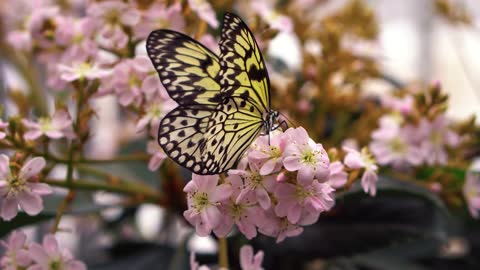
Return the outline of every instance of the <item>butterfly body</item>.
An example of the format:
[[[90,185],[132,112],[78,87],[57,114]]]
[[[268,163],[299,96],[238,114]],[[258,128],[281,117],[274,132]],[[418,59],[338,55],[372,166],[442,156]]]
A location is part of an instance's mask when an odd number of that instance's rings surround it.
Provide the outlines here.
[[[269,132],[273,129],[273,124],[278,114],[270,109],[270,84],[263,58],[252,33],[239,17],[226,12],[220,42],[220,55],[218,56],[202,45],[184,34],[169,30],[157,30],[152,32],[147,39],[147,52],[160,77],[162,83],[169,94],[179,105],[165,116],[161,121],[158,134],[158,142],[168,156],[179,164],[197,174],[216,174],[221,173],[233,167],[253,141],[262,131]]]

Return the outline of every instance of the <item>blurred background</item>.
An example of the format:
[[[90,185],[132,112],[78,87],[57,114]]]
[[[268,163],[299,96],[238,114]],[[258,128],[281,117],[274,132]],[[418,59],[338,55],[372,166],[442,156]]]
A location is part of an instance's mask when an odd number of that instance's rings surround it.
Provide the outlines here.
[[[250,242],[255,248],[266,251],[264,269],[347,269],[480,269],[480,224],[463,212],[454,217],[441,200],[429,191],[405,184],[400,186],[386,178],[379,182],[379,191],[376,197],[365,196],[358,186],[344,194],[339,194],[335,208],[330,212],[323,214],[317,224],[306,227],[303,234],[276,245],[274,239],[260,236]],[[448,115],[454,119],[463,119],[473,115],[480,116],[480,0],[447,1],[470,15],[471,25],[449,21],[445,16],[438,16],[436,1],[424,0],[365,0],[378,20],[378,40],[369,41],[352,39],[345,44],[357,53],[371,57],[377,61],[384,79],[365,80],[363,87],[365,96],[390,93],[399,85],[411,84],[413,88],[438,81],[450,97]],[[92,269],[189,269],[188,263],[189,251],[195,251],[199,261],[206,264],[216,262],[218,247],[214,237],[197,237],[175,209],[166,209],[150,203],[133,207],[115,206],[125,202],[121,196],[104,192],[96,192],[92,199],[87,193],[79,192],[72,211],[76,214],[62,218],[62,226],[70,230],[59,234],[62,245],[71,250]],[[88,146],[88,155],[95,158],[109,157],[118,152],[131,153],[144,148],[136,142],[125,145],[125,138],[138,137],[132,124],[121,121],[118,102],[114,97],[108,96],[96,100],[93,105],[98,115],[93,124],[95,132]],[[267,52],[270,57],[281,59],[289,69],[301,69],[302,52],[298,40],[292,33],[280,33],[271,42]],[[4,60],[6,51],[0,51],[0,105],[4,106],[6,116],[16,115],[16,109],[6,98],[8,89],[23,89],[26,83],[8,61]],[[117,165],[102,167],[108,171],[138,179],[154,179],[154,174],[146,169],[144,164],[133,163],[127,166]],[[342,9],[350,0],[328,0],[315,6],[319,17],[326,16]],[[235,254],[239,246],[248,242],[236,233],[229,238],[232,264],[239,265]],[[50,227],[49,221],[24,228],[33,239],[39,239]],[[55,213],[59,198],[46,201],[46,212]],[[11,224],[0,221],[0,233],[9,232]],[[59,166],[54,171],[64,176],[66,168]],[[56,193],[65,195],[67,191],[59,189]],[[187,171],[181,171],[185,179],[189,177]],[[152,180],[153,187],[161,185]],[[92,208],[99,211],[89,215]]]

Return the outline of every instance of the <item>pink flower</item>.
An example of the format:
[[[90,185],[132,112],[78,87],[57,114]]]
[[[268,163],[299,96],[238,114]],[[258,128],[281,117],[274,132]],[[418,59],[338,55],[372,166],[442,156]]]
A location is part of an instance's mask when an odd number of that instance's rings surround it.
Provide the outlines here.
[[[167,7],[162,3],[156,3],[151,6],[143,13],[142,20],[136,25],[134,29],[136,37],[142,39],[146,39],[150,32],[155,29],[171,29],[177,31],[182,31],[185,26],[185,21],[182,14],[182,9],[180,3],[175,3],[168,7]]]
[[[188,0],[188,3],[190,7],[201,19],[205,21],[213,28],[218,28],[219,24],[219,23],[216,17],[216,13],[208,2],[207,0]]]
[[[140,12],[130,5],[122,1],[108,0],[110,1],[96,2],[90,4],[86,14],[95,19],[97,24],[101,26],[99,31],[100,35],[104,40],[105,46],[109,48],[123,48],[127,45],[128,37],[124,30],[124,26],[134,26],[140,21]]]
[[[95,20],[89,17],[78,19],[71,17],[67,17],[57,26],[56,37],[57,43],[66,48],[64,53],[68,59],[74,58],[78,59],[97,54],[98,46],[95,40],[95,36],[97,27]]]
[[[38,122],[34,122],[27,119],[23,119],[22,122],[29,130],[23,135],[26,140],[35,140],[44,135],[52,139],[59,139],[65,137],[71,139],[73,139],[75,136],[72,125],[72,120],[69,114],[66,110],[59,110],[54,113],[52,117],[48,118],[40,118]]]
[[[308,222],[315,222],[321,212],[330,210],[334,204],[333,194],[334,190],[329,184],[317,182],[319,180],[314,180],[310,185],[303,185],[299,183],[295,184],[285,183],[280,183],[275,191],[275,195],[278,201],[277,205],[275,207],[275,213],[280,217],[286,217],[290,223],[295,224],[308,225],[301,221],[302,216],[308,216],[312,215],[316,217]]]
[[[142,93],[153,94],[157,91],[162,91],[159,89],[163,89],[150,61],[146,56],[137,56],[136,58],[124,60],[115,66],[112,75],[112,80],[111,84],[118,97],[119,103],[124,106],[134,105],[138,105],[143,101]]]
[[[275,215],[273,209],[270,209],[264,212],[265,217],[261,219],[264,221],[259,227],[259,232],[265,235],[277,238],[277,243],[279,243],[286,239],[286,237],[292,237],[300,235],[303,231],[303,228],[297,225],[290,223],[287,218],[281,218]]]
[[[155,97],[146,100],[146,105],[144,106],[146,110],[144,114],[138,121],[135,128],[137,132],[141,132],[148,125],[155,129],[159,126],[160,120],[171,110],[178,105],[171,99],[166,96],[155,95]]]
[[[274,172],[279,171],[283,164],[283,153],[287,142],[285,137],[283,133],[275,134],[276,135],[271,134],[266,136],[262,136],[258,138],[255,142],[255,146],[252,151],[248,153],[248,158],[261,163],[260,175],[268,175]]]
[[[409,95],[408,95],[401,98],[389,96],[385,96],[382,100],[382,106],[388,109],[394,110],[399,112],[404,115],[407,115],[411,113],[414,108],[414,100],[413,96]]]
[[[147,152],[152,155],[148,164],[148,167],[150,171],[156,171],[167,157],[159,145],[156,139],[152,140],[147,143]]]
[[[13,231],[6,242],[0,240],[0,244],[3,245],[6,250],[4,254],[0,259],[0,267],[5,270],[10,270],[25,269],[33,263],[28,253],[26,241],[27,237],[22,231]]]
[[[448,128],[448,122],[444,115],[439,115],[431,122],[425,119],[422,119],[419,125],[419,133],[424,135],[424,138],[421,142],[420,146],[426,161],[429,165],[440,164],[447,164],[448,155],[445,148],[448,147],[453,147],[457,146],[460,142],[460,137],[454,132]]]
[[[0,157],[0,204],[1,202],[0,216],[5,220],[9,221],[17,215],[18,207],[22,208],[28,215],[37,215],[43,208],[43,202],[40,196],[50,194],[52,191],[48,185],[43,183],[36,183],[33,179],[44,167],[46,163],[43,157],[36,157],[26,162],[17,174],[10,171],[9,157],[2,154]]]
[[[346,184],[348,175],[344,170],[344,166],[340,161],[336,161],[332,163],[331,163],[329,168],[330,170],[330,174],[328,178],[328,184],[334,188],[338,188],[342,187]]]
[[[263,251],[259,251],[254,256],[253,249],[250,245],[244,245],[240,250],[240,265],[242,270],[264,270],[261,266],[263,259],[264,255]]]
[[[71,66],[63,65],[62,64],[58,65],[58,69],[60,74],[60,78],[66,82],[70,82],[78,80],[90,80],[99,79],[110,75],[112,71],[107,69],[102,69],[96,64],[89,61],[83,62],[71,62]]]
[[[60,14],[60,10],[58,6],[47,6],[33,9],[29,20],[28,21],[27,28],[34,42],[42,48],[52,48],[55,44],[55,38],[56,26],[63,18]]]
[[[313,140],[309,138],[307,133],[304,128],[301,127],[296,129],[289,129],[284,133],[291,136],[293,142],[287,146],[284,152],[284,161],[283,161],[285,168],[289,171],[298,171],[297,177],[297,181],[305,185],[310,184],[313,180],[315,178],[321,181],[327,178],[329,174],[329,159],[325,150],[321,144],[316,144]]]
[[[237,175],[241,177],[244,182],[244,189],[240,193],[237,198],[237,203],[241,201],[252,193],[254,194],[255,202],[258,202],[263,209],[268,209],[271,205],[271,199],[268,192],[273,192],[276,182],[275,180],[276,176],[272,175],[266,176],[262,176],[259,171],[259,164],[255,162],[250,162],[248,170],[246,167],[247,162],[241,161],[239,166],[239,169],[229,170],[228,175]]]
[[[468,208],[471,215],[473,217],[476,219],[479,217],[480,203],[480,172],[477,167],[479,167],[480,162],[474,163],[466,174],[466,179],[463,188],[463,194],[468,205]]]
[[[208,175],[206,176],[193,174],[192,179],[184,188],[184,192],[188,192],[187,196],[188,210],[184,211],[184,216],[190,223],[196,227],[197,234],[201,236],[207,236],[211,231],[219,225],[222,217],[219,209],[218,208],[219,202],[226,200],[231,196],[232,192],[231,186],[227,184],[222,184],[217,186],[219,178],[218,175]]]
[[[291,19],[287,16],[279,14],[278,12],[274,10],[272,5],[265,1],[256,0],[251,2],[252,10],[259,14],[262,19],[269,24],[271,28],[280,31],[291,32],[293,29],[293,23]]]
[[[374,131],[372,134],[373,141],[369,145],[371,150],[379,164],[391,164],[396,168],[401,168],[412,165],[420,165],[423,161],[423,156],[421,150],[412,139],[418,136],[416,129],[412,126],[408,125],[409,126],[400,127],[399,123],[387,116],[385,116],[380,119],[380,128]]]
[[[220,210],[222,213],[222,220],[214,230],[215,234],[220,237],[225,237],[231,230],[234,224],[236,224],[238,228],[248,239],[251,239],[257,235],[256,226],[260,217],[257,212],[262,210],[255,204],[254,194],[250,193],[248,196],[244,196],[241,200],[237,200],[243,188],[243,183],[241,178],[237,175],[232,175],[227,178],[227,182],[231,185],[233,191],[229,199],[221,203]]]
[[[35,263],[27,269],[30,270],[50,270],[54,269],[59,270],[85,270],[87,269],[84,263],[80,261],[74,259],[73,255],[66,249],[60,248],[57,241],[53,235],[46,235],[43,239],[42,245],[33,242],[29,249],[29,254],[31,258]]]
[[[377,172],[378,168],[375,161],[366,148],[365,148],[360,152],[356,150],[346,147],[342,147],[347,153],[344,160],[345,165],[352,169],[364,169],[364,172],[362,176],[361,182],[364,192],[368,193],[372,196],[376,196],[376,182],[378,181],[378,177]]]
[[[7,128],[9,124],[4,122],[0,119],[0,129],[4,129]],[[0,131],[0,140],[4,139],[6,137],[6,133],[2,131]]]

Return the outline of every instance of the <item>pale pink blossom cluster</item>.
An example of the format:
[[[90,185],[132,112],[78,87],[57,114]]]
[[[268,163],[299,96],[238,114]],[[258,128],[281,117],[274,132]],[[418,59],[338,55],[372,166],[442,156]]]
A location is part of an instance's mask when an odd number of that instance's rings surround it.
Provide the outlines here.
[[[61,248],[53,235],[45,235],[41,245],[37,243],[27,243],[27,236],[21,231],[13,231],[6,242],[0,240],[0,244],[3,245],[6,251],[0,259],[0,265],[1,269],[8,270],[26,269],[27,270],[49,270],[53,269],[60,270],[85,270],[87,269],[84,263],[75,259],[68,249]]]
[[[252,246],[248,245],[243,245],[240,250],[240,266],[242,270],[263,270],[262,265],[264,255],[263,251],[258,251],[255,255]],[[205,265],[201,265],[197,262],[195,258],[195,254],[192,252],[190,256],[190,270],[209,270],[212,269]]]
[[[204,236],[209,234],[213,231],[218,237],[225,237],[235,225],[249,240],[257,235],[257,231],[267,236],[276,237],[278,242],[282,241],[287,237],[299,235],[303,230],[302,226],[313,224],[318,219],[320,214],[331,209],[334,204],[334,190],[346,183],[347,176],[341,162],[330,163],[328,155],[322,145],[314,142],[304,129],[300,128],[291,128],[284,132],[275,132],[267,136],[259,137],[235,169],[229,170],[227,178],[220,180],[219,175],[193,175],[192,180],[185,187],[183,191],[187,192],[188,208],[184,213],[184,217],[195,227],[197,234]]]
[[[447,163],[448,159],[448,149],[457,146],[460,142],[460,137],[449,127],[449,123],[445,115],[441,114],[437,116],[432,120],[425,118],[420,119],[418,124],[409,122],[406,117],[413,111],[413,99],[410,95],[400,99],[389,97],[383,103],[394,111],[390,114],[385,115],[379,119],[379,127],[371,133],[372,141],[369,146],[379,164],[384,165],[391,165],[397,169],[402,169],[423,164],[434,165],[438,164],[443,165]]]
[[[52,193],[50,186],[44,183],[39,183],[37,176],[46,164],[44,158],[40,157],[35,157],[29,160],[20,168],[11,168],[12,165],[8,156],[1,154],[0,157],[0,215],[1,219],[8,221],[15,217],[20,209],[24,210],[27,214],[32,216],[39,214],[43,207],[43,199],[40,197]]]

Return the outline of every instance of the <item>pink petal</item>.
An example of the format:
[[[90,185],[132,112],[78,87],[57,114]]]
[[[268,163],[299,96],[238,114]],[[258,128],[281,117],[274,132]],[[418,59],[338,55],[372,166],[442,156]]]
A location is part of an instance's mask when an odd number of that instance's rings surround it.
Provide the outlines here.
[[[214,229],[220,223],[222,215],[216,206],[207,206],[201,213],[201,217],[203,222],[211,229]]]
[[[314,177],[314,173],[311,167],[307,166],[302,166],[299,170],[297,174],[297,180],[300,184],[304,185],[308,185],[312,182]]]
[[[292,157],[288,156],[284,158],[283,163],[283,164],[287,170],[292,171],[297,171],[302,165],[298,157]]]
[[[296,204],[288,210],[287,218],[289,222],[293,223],[291,224],[296,224],[300,219],[300,218],[302,211],[301,207],[297,204]]]
[[[49,257],[42,246],[37,243],[32,243],[29,248],[29,254],[30,256],[37,264],[42,265],[47,265],[49,260]]]
[[[3,201],[1,205],[1,213],[0,215],[4,220],[9,221],[17,215],[18,211],[18,201],[16,197],[15,197],[10,196],[3,200]]]
[[[50,258],[51,257],[57,257],[59,254],[60,256],[60,251],[58,243],[56,239],[53,235],[49,234],[45,236],[44,236],[42,244],[43,244],[44,249]]]
[[[32,216],[37,214],[40,213],[43,208],[43,202],[40,196],[36,194],[29,192],[25,191],[18,194],[19,204],[22,209],[28,214]]]
[[[55,130],[51,130],[53,131],[49,131],[45,132],[46,136],[52,139],[59,139],[63,137],[64,137],[64,135],[61,131]]]
[[[0,179],[6,179],[10,174],[9,161],[9,157],[4,154],[0,154]]]
[[[52,193],[53,191],[51,187],[47,184],[43,183],[27,183],[27,186],[31,188],[32,192],[33,192],[39,195],[47,195]]]
[[[252,247],[248,245],[244,245],[240,250],[240,264],[243,270],[244,269],[250,269],[253,258],[253,249]]]
[[[268,159],[263,165],[260,170],[260,175],[267,175],[271,173],[272,173],[276,166],[276,162],[272,159]]]
[[[257,197],[257,200],[262,208],[266,210],[266,209],[270,208],[271,204],[271,200],[270,197],[265,189],[261,188],[258,188],[254,190]]]
[[[24,139],[27,140],[35,140],[41,136],[42,136],[43,133],[39,130],[32,130],[30,131],[26,131],[28,132],[24,133]]]
[[[19,176],[19,178],[24,179],[29,179],[34,176],[38,175],[45,166],[46,164],[45,159],[42,157],[36,157],[31,159],[25,163],[20,171]]]
[[[223,201],[227,199],[232,195],[233,191],[231,186],[227,184],[222,184],[218,186],[217,186],[214,191],[212,195],[211,193],[210,200],[213,202],[218,202]]]

